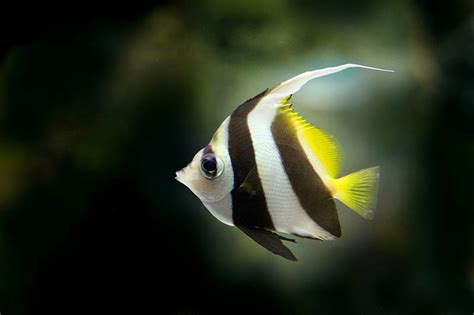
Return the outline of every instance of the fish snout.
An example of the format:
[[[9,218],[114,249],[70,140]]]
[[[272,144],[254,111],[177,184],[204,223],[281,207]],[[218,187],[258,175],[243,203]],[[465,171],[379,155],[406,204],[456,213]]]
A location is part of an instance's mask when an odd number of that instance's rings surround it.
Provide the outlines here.
[[[175,174],[175,179],[180,182],[182,181],[180,180],[182,176],[183,172],[184,173],[183,169],[176,171]]]
[[[186,177],[186,171],[189,167],[190,168],[191,163],[188,163],[186,166],[179,170],[175,172],[175,179],[180,182],[186,185],[184,181],[185,178],[189,176],[188,174]]]
[[[175,172],[175,179],[179,182],[186,185],[186,169],[189,167],[187,166]]]

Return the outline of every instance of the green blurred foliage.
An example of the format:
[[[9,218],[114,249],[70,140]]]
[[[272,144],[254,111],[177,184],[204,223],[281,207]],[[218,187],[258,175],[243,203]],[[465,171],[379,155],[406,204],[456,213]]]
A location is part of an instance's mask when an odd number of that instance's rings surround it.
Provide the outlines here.
[[[240,1],[226,2],[210,0],[155,4],[117,14],[91,14],[60,26],[9,46],[0,62],[0,310],[2,314],[111,312],[228,312],[397,314],[432,313],[472,313],[474,309],[474,237],[473,166],[474,148],[473,5],[466,0],[447,3],[400,0],[391,2]],[[292,247],[300,262],[290,263],[263,250],[244,235],[214,219],[191,192],[174,180],[174,172],[188,163],[196,151],[205,146],[220,123],[241,101],[300,72],[349,62],[394,69],[394,74],[352,70],[312,82],[293,98],[294,107],[310,122],[338,137],[345,151],[344,173],[374,165],[381,165],[379,204],[374,222],[366,222],[342,205],[338,205],[344,237],[335,242],[300,241]]]

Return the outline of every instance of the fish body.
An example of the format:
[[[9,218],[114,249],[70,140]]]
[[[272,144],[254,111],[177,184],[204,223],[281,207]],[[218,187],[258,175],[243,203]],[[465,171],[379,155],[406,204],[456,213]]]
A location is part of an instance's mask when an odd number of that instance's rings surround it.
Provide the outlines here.
[[[379,175],[378,167],[369,168],[338,178],[342,160],[342,151],[332,136],[308,123],[295,111],[289,101],[292,95],[310,80],[354,67],[383,71],[387,70],[351,64],[306,72],[283,82],[271,89],[267,89],[240,105],[228,116],[217,130],[208,145],[199,151],[188,166],[176,173],[176,179],[188,187],[217,219],[228,225],[235,226],[268,250],[289,260],[297,260],[281,240],[295,241],[275,233],[279,232],[301,237],[322,240],[331,240],[342,236],[336,206],[336,198],[364,217],[370,219],[375,208]]]

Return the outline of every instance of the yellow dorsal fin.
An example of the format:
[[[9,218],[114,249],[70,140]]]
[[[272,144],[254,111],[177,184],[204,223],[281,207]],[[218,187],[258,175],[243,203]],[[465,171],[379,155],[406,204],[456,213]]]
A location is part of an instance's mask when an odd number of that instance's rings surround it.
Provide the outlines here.
[[[288,104],[289,97],[287,98],[281,99],[281,103],[280,110],[289,116],[289,120],[293,123],[296,128],[313,155],[315,156],[323,170],[329,177],[334,178],[339,174],[342,163],[342,149],[332,136],[325,132],[313,126],[292,109],[291,104]]]
[[[358,171],[341,178],[336,178],[340,171],[342,163],[342,151],[340,147],[333,137],[325,132],[315,127],[306,121],[297,113],[292,108],[288,101],[290,97],[280,99],[279,111],[287,116],[289,122],[295,126],[299,134],[309,150],[316,159],[319,165],[329,178],[322,178],[334,198],[339,200],[366,219],[371,219],[376,205],[378,188],[379,172],[379,167],[374,167]]]

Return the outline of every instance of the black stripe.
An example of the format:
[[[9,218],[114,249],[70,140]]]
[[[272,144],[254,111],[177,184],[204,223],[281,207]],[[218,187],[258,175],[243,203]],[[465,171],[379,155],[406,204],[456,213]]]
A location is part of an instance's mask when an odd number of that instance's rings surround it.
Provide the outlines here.
[[[232,198],[233,221],[235,225],[246,227],[256,227],[270,229],[275,229],[268,210],[260,179],[256,170],[256,165],[255,154],[247,121],[247,116],[261,99],[267,93],[268,89],[243,103],[230,116],[228,135],[229,133],[228,148],[234,175],[234,188],[231,194]]]
[[[305,153],[303,148],[298,140],[296,127],[290,121],[288,113],[280,111],[275,118],[272,124],[272,133],[276,143],[286,172],[289,178],[292,187],[300,203],[309,216],[321,227],[333,235],[337,237],[341,236],[341,231],[335,203],[329,191],[313,168]]]

